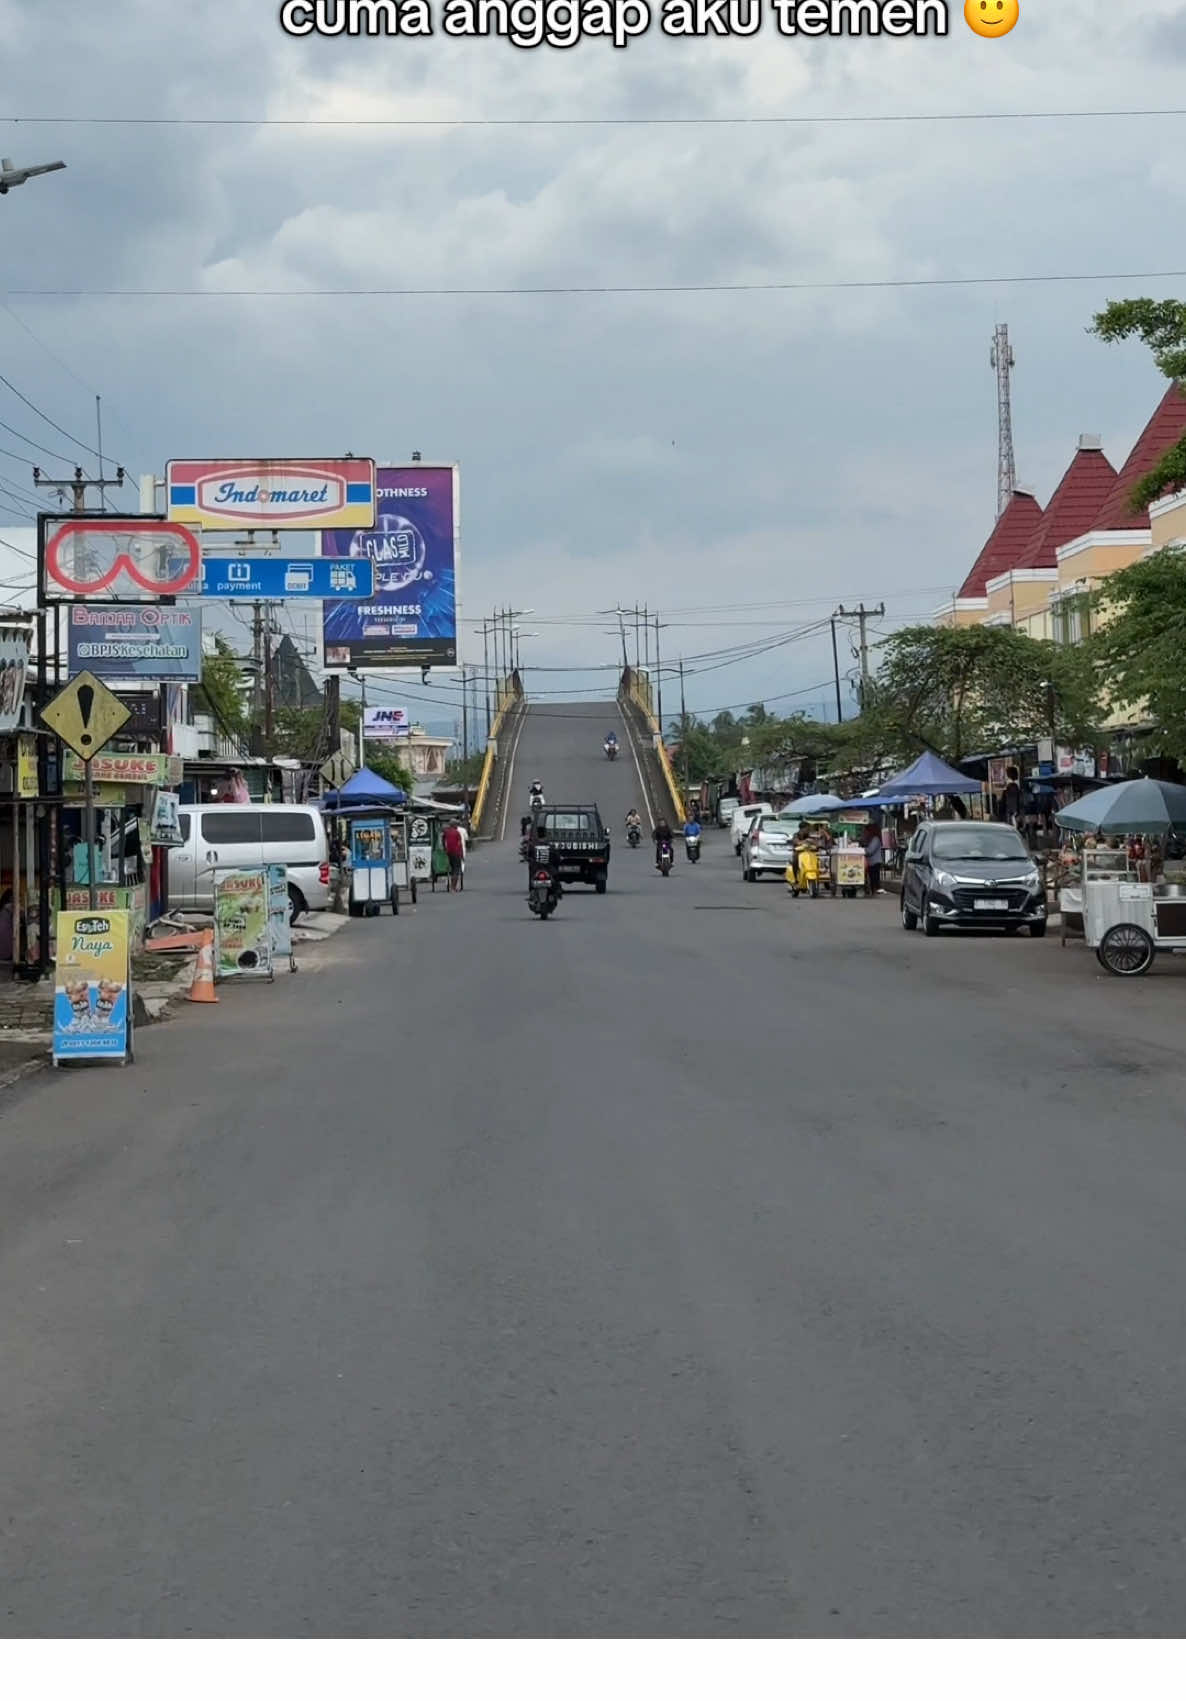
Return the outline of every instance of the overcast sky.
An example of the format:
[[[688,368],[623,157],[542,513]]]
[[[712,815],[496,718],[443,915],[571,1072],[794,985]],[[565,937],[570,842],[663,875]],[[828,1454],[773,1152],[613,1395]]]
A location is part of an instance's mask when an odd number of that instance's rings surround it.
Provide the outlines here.
[[[693,656],[825,618],[837,601],[886,601],[884,628],[925,617],[962,578],[995,518],[995,390],[987,354],[995,321],[1007,319],[1016,353],[1015,426],[1019,477],[1045,502],[1083,431],[1098,432],[1118,465],[1164,388],[1144,350],[1098,346],[1084,328],[1108,296],[1186,294],[1186,280],[730,294],[206,300],[27,297],[26,290],[436,288],[865,281],[1185,269],[1186,117],[940,124],[469,127],[458,119],[895,115],[1185,106],[1186,6],[1170,0],[1023,0],[1019,26],[1000,42],[973,36],[955,3],[948,39],[801,42],[776,36],[690,45],[654,35],[619,52],[595,40],[570,51],[521,51],[502,41],[289,40],[272,0],[122,1],[113,11],[66,0],[0,0],[0,151],[21,162],[65,157],[70,169],[13,192],[0,208],[0,369],[55,425],[0,389],[0,423],[76,458],[54,425],[94,443],[93,393],[105,396],[105,448],[139,473],[175,456],[367,453],[460,461],[463,618],[478,619],[496,603],[535,609],[523,653],[542,668],[612,663],[619,647],[602,627],[545,623],[637,600],[664,612],[664,654]],[[740,664],[688,675],[689,708],[706,711],[762,697],[824,713],[832,655],[824,633]],[[79,117],[440,118],[427,129],[81,126],[59,121]],[[49,459],[0,428],[0,502],[18,507],[30,473],[12,454]],[[532,686],[578,697],[610,676],[535,673]],[[4,549],[4,584],[20,583],[24,559]],[[433,720],[416,680],[409,705]]]

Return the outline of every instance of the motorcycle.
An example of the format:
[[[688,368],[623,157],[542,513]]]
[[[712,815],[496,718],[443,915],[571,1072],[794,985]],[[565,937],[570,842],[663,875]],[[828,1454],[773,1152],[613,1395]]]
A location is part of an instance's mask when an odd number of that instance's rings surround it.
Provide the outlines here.
[[[795,860],[788,867],[786,877],[792,896],[797,897],[805,893],[814,900],[818,895],[820,883],[819,854],[814,846],[803,845],[798,848]]]
[[[627,829],[628,842],[631,848],[638,848],[641,841],[641,829],[638,825],[632,824]]]
[[[533,876],[528,895],[529,906],[533,913],[542,920],[547,920],[557,907],[557,894],[551,873],[542,868]]]
[[[542,792],[537,794],[532,794],[529,799],[529,808],[533,813],[541,809],[546,806],[546,801]]]
[[[670,876],[673,858],[672,846],[669,841],[664,841],[660,846],[658,863],[661,874],[665,877]]]
[[[610,761],[615,760],[618,754],[618,747],[616,743],[612,743],[607,741],[604,746],[605,754]]]
[[[698,837],[692,837],[685,840],[686,848],[687,860],[692,863],[697,863],[700,858],[700,841]]]

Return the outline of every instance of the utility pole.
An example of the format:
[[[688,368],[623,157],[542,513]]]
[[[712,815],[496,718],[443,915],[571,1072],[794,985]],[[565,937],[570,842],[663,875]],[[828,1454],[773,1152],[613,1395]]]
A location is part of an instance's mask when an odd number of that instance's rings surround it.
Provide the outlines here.
[[[830,620],[832,649],[833,653],[836,709],[838,725],[843,723],[840,678],[836,632],[836,618],[834,614]]]
[[[264,607],[265,612],[264,625],[264,723],[265,755],[271,755],[274,739],[274,701],[275,697],[272,664],[272,646],[271,605],[266,603]]]
[[[263,625],[263,603],[257,599],[253,604],[252,647],[252,754],[262,754],[260,747],[260,729],[262,697]]]
[[[484,619],[482,623],[483,647],[483,677],[485,692],[485,705],[486,739],[490,739],[492,726],[489,660],[489,623]]]
[[[655,638],[655,666],[657,693],[658,718],[661,736],[663,732],[662,687],[662,671],[660,655],[660,623],[659,616],[657,613],[654,620]]]
[[[127,477],[123,466],[117,467],[117,477],[86,478],[80,465],[75,467],[73,479],[55,479],[43,476],[39,467],[35,466],[33,470],[33,483],[36,488],[48,488],[71,491],[73,498],[73,512],[85,513],[87,509],[87,491],[95,490],[99,491],[99,506],[103,507],[103,492],[106,488],[121,486]]]
[[[687,717],[684,686],[684,674],[683,659],[681,655],[679,662],[680,695],[681,713],[681,760],[683,772],[684,792],[686,797],[688,786],[687,722]]]
[[[643,605],[644,659],[644,665],[649,672],[650,664],[650,623],[648,605]]]
[[[865,692],[869,677],[867,634],[867,621],[869,617],[884,617],[885,607],[883,602],[873,609],[866,609],[863,601],[856,610],[847,610],[842,606],[837,609],[835,619],[856,619],[859,624],[859,652],[861,677],[860,700],[863,712]]]

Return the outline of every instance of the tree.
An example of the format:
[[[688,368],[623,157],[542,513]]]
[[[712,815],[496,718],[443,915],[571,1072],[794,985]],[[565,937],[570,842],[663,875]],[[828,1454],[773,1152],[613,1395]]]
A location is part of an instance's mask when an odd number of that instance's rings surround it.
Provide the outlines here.
[[[866,693],[864,712],[846,735],[849,754],[861,749],[872,767],[878,759],[909,760],[928,747],[956,763],[971,754],[1030,745],[1045,737],[1075,744],[1090,742],[1100,715],[1093,658],[1083,647],[1035,640],[1011,627],[979,625],[961,629],[925,626],[901,629],[884,643],[882,664]]]
[[[1115,705],[1145,706],[1156,727],[1149,741],[1160,753],[1186,761],[1186,573],[1186,561],[1180,551],[1171,547],[1156,551],[1109,577],[1095,595],[1102,619],[1090,642],[1101,672],[1106,695]]]
[[[1136,335],[1149,348],[1160,371],[1168,378],[1186,385],[1186,303],[1173,300],[1154,301],[1150,297],[1109,302],[1104,311],[1095,315],[1092,330],[1105,343],[1122,342]],[[1132,510],[1137,513],[1161,496],[1186,485],[1186,440],[1186,436],[1168,450],[1156,467],[1137,483],[1132,494]]]
[[[226,736],[240,737],[246,732],[249,724],[242,700],[240,667],[231,646],[223,636],[217,632],[213,634],[214,651],[203,655],[201,684],[197,687],[200,706],[209,713]]]

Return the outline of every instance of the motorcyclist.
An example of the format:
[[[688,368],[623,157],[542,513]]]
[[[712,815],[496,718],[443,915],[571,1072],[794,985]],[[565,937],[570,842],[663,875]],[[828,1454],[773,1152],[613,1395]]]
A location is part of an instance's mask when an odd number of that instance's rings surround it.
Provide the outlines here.
[[[531,817],[528,813],[520,818],[520,831],[521,835],[520,846],[520,854],[525,861],[528,857],[530,845],[531,824]]]
[[[698,818],[694,816],[685,822],[684,829],[685,847],[690,860],[691,858],[691,845],[698,842],[701,837],[701,826]]]
[[[665,818],[661,815],[656,822],[652,837],[655,845],[655,865],[658,869],[660,863],[660,854],[664,845],[670,846],[672,839],[672,831]]]
[[[545,801],[541,780],[536,779],[531,782],[529,801],[529,805],[532,810],[544,807]]]
[[[549,840],[546,828],[540,824],[532,836],[529,857],[529,891],[532,882],[541,868],[546,868],[550,874],[553,893],[558,901],[562,894],[559,872],[561,857],[560,848]]]
[[[618,741],[616,733],[612,730],[607,733],[604,743],[606,747],[612,746],[616,746]]]

